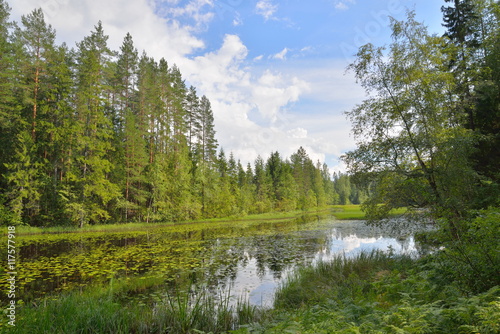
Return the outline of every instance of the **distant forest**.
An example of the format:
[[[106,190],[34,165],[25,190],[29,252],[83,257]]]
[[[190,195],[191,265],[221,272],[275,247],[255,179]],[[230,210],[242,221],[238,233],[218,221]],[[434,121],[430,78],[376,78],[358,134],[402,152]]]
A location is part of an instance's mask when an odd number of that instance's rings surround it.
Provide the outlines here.
[[[107,45],[108,38],[99,22],[93,31],[72,49],[55,43],[56,31],[46,23],[41,8],[21,18],[21,24],[9,21],[10,8],[5,1],[0,0],[0,220],[5,224],[26,224],[34,226],[70,225],[81,226],[98,223],[139,221],[148,222],[220,217],[320,207],[329,204],[359,203],[367,195],[351,184],[349,176],[342,174],[331,176],[326,165],[313,162],[302,147],[287,160],[276,151],[266,160],[258,157],[253,165],[243,166],[231,153],[227,154],[218,145],[215,134],[213,113],[209,99],[205,96],[199,97],[195,87],[187,87],[178,67],[170,64],[163,58],[157,61],[146,54],[139,55],[130,34],[126,35],[118,52],[110,50]]]

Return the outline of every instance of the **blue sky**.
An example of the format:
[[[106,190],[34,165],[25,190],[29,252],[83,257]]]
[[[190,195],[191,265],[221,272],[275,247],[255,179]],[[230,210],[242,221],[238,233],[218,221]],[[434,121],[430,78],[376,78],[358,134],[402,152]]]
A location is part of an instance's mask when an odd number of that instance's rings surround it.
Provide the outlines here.
[[[327,163],[334,170],[345,170],[338,157],[356,146],[350,132],[350,125],[343,113],[362,101],[365,93],[356,83],[351,73],[344,73],[358,47],[369,42],[378,46],[390,42],[388,16],[403,20],[407,9],[415,9],[418,20],[428,25],[431,32],[442,34],[440,6],[444,5],[444,0],[219,0],[11,0],[12,19],[20,22],[20,17],[35,8],[42,7],[47,21],[56,29],[59,42],[65,42],[71,47],[88,35],[98,21],[102,21],[105,32],[110,36],[109,45],[117,51],[126,33],[130,32],[139,51],[143,50],[158,60],[163,56],[170,64],[177,63],[187,83],[196,87],[199,95],[205,94],[211,100],[215,118],[218,142],[227,152],[232,151],[243,163],[252,162],[259,154],[265,158],[271,151],[278,151],[285,157],[289,156],[301,146],[305,147],[312,159]]]

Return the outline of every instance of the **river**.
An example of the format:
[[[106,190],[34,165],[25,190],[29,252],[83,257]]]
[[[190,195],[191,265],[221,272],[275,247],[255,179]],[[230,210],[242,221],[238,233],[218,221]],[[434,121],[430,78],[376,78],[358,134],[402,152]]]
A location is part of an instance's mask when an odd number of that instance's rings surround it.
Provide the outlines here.
[[[47,234],[18,237],[19,260],[18,265],[19,290],[22,298],[26,301],[61,292],[84,288],[92,284],[110,284],[115,280],[160,280],[171,286],[190,280],[208,287],[215,292],[229,294],[233,301],[242,298],[254,305],[272,306],[274,290],[298,266],[311,265],[318,261],[330,259],[341,254],[351,256],[362,251],[382,250],[397,253],[418,253],[418,247],[410,233],[395,234],[376,228],[366,226],[363,221],[339,221],[331,216],[310,216],[292,221],[234,221],[166,226],[153,226],[136,231]],[[163,286],[155,284],[155,294]]]

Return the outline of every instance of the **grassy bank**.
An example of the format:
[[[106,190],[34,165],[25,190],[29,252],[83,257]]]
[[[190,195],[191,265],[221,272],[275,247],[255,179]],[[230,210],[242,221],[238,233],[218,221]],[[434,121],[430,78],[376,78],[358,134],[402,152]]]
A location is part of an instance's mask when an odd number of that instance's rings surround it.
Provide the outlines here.
[[[87,225],[81,228],[74,226],[37,227],[27,226],[17,226],[16,231],[18,235],[34,234],[67,233],[104,232],[125,232],[151,229],[160,227],[185,224],[206,223],[241,222],[258,221],[275,221],[280,220],[285,221],[295,219],[307,215],[330,213],[333,206],[326,207],[308,210],[307,211],[299,210],[284,212],[274,212],[259,214],[254,214],[241,217],[229,217],[206,219],[194,220],[175,222],[162,222],[148,223],[144,222],[134,223],[127,223],[105,224]]]
[[[33,234],[68,233],[103,232],[125,232],[151,229],[166,226],[185,224],[201,223],[236,222],[245,222],[258,220],[262,221],[291,220],[305,215],[324,214],[332,213],[337,219],[344,220],[352,220],[365,219],[365,215],[360,205],[334,205],[325,207],[307,210],[308,211],[299,210],[284,212],[272,212],[260,214],[255,214],[243,216],[228,217],[172,222],[157,222],[153,223],[139,222],[108,224],[87,225],[81,228],[76,226],[33,227],[31,226],[18,226],[15,232],[19,235]],[[402,214],[404,209],[394,211],[394,214]]]
[[[488,333],[500,333],[500,290],[498,286],[478,295],[464,295],[462,290],[452,282],[440,281],[435,271],[428,267],[433,263],[402,256],[395,257],[379,252],[363,254],[351,259],[339,257],[330,262],[299,270],[277,291],[275,305],[273,312],[275,321],[237,330],[233,333],[307,333],[311,334],[330,333]]]
[[[266,321],[266,311],[250,305],[242,301],[233,306],[229,305],[227,297],[216,298],[202,290],[189,285],[187,291],[178,291],[152,294],[141,300],[135,299],[129,301],[128,296],[137,293],[138,289],[147,292],[147,285],[142,284],[138,278],[135,282],[125,281],[119,281],[113,282],[106,286],[97,286],[82,292],[74,292],[61,294],[56,299],[48,298],[25,305],[18,306],[16,317],[16,326],[7,329],[8,325],[0,323],[0,332],[19,333],[61,334],[72,333],[207,333],[225,333],[244,324],[259,321]],[[163,291],[169,291],[169,287],[165,286]],[[192,294],[193,289],[198,292]]]
[[[361,209],[361,205],[332,205],[333,214],[337,219],[342,220],[362,220],[366,219],[365,214]],[[401,209],[392,210],[389,215],[396,216],[401,215],[406,212],[406,208],[399,208]]]
[[[18,307],[16,326],[12,333],[201,333],[228,333],[239,334],[262,333],[301,333],[305,334],[342,333],[500,333],[500,288],[496,287],[478,295],[466,295],[452,282],[445,282],[439,279],[428,260],[416,260],[407,256],[393,256],[381,252],[361,253],[355,258],[338,257],[332,261],[322,263],[296,271],[277,292],[274,309],[261,309],[243,301],[231,306],[227,295],[216,298],[189,284],[187,291],[179,291],[148,294],[148,286],[157,282],[142,283],[140,279],[115,281],[105,286],[99,286],[80,292],[64,293],[56,299],[49,298]],[[148,297],[140,300],[127,298],[139,292]],[[162,291],[172,291],[168,285]]]

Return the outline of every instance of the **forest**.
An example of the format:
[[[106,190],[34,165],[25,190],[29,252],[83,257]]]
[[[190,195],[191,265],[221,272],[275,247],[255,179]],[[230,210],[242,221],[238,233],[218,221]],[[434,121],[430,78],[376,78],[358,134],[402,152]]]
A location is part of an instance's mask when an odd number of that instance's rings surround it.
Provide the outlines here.
[[[210,100],[186,84],[177,65],[138,54],[128,33],[119,51],[109,50],[101,22],[74,49],[55,43],[55,31],[45,23],[42,10],[34,10],[18,23],[9,21],[9,5],[0,1],[0,222],[10,227],[3,243],[15,237],[19,252],[16,276],[23,301],[18,303],[16,332],[23,333],[339,333],[500,333],[500,31],[500,2],[492,0],[444,0],[442,11],[444,33],[429,32],[425,24],[418,22],[414,11],[408,10],[404,20],[390,18],[391,40],[386,46],[362,45],[348,68],[366,92],[366,99],[347,112],[358,147],[342,156],[349,173],[331,174],[327,165],[312,161],[302,146],[288,158],[275,151],[246,165],[218,145]],[[394,246],[348,256],[345,247],[338,254],[330,244],[336,235],[324,226],[349,224],[332,217],[332,204],[361,204],[366,220],[358,222],[365,232],[372,228],[397,233],[396,244],[415,248],[415,252],[396,253]],[[234,279],[238,273],[254,275],[254,271],[283,278],[274,292],[273,307],[255,306],[240,296],[234,306],[227,295],[209,293],[224,278]],[[380,234],[354,240],[354,231],[347,231],[345,236],[360,243],[382,243]],[[209,223],[169,224],[173,222],[215,217],[230,217]],[[244,215],[269,212],[273,215],[244,220]],[[294,219],[273,213],[300,210]],[[51,225],[59,232],[43,234]],[[324,262],[318,255],[334,255]],[[131,222],[166,224],[111,224]],[[96,224],[99,231],[84,228]]]
[[[289,159],[276,152],[272,152],[267,160],[258,157],[253,164],[242,165],[232,153],[226,154],[217,142],[211,105],[207,96],[198,96],[195,86],[187,87],[179,68],[162,58],[158,61],[135,49],[130,33],[125,36],[119,51],[110,50],[107,45],[107,37],[100,21],[93,31],[73,48],[55,44],[56,32],[45,22],[42,10],[38,8],[22,18],[21,23],[9,22],[9,5],[4,1],[0,1],[0,217],[3,224],[41,226],[101,224],[131,222],[180,221],[190,219],[238,216],[247,214],[312,208],[333,204],[359,203],[365,194],[350,183],[348,174],[331,175],[327,165],[313,162],[301,146]]]

